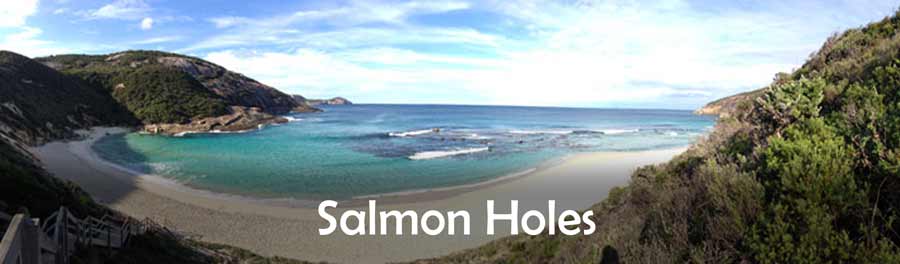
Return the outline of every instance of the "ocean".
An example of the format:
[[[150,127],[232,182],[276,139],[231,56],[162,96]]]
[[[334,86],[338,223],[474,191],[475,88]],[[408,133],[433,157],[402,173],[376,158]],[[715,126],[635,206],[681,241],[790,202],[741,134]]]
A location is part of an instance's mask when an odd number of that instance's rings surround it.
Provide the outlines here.
[[[291,122],[244,133],[219,133],[189,134],[177,137],[132,133],[106,136],[91,147],[102,158],[135,171],[158,175],[193,188],[257,198],[326,199],[347,199],[363,196],[471,184],[525,171],[573,153],[604,151],[639,151],[687,146],[712,128],[716,118],[696,115],[684,110],[656,110],[428,105],[342,105],[324,107],[324,112],[287,115]]]

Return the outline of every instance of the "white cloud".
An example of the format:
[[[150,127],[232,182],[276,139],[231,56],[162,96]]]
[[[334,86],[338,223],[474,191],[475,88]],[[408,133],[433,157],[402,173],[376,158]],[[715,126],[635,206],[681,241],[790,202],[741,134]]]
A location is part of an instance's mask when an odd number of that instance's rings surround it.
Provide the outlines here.
[[[289,15],[263,19],[229,16],[212,18],[208,20],[219,28],[225,28],[237,26],[272,27],[282,27],[301,22],[316,21],[323,21],[330,24],[340,26],[350,26],[374,22],[391,23],[404,23],[407,18],[412,15],[431,14],[467,9],[471,6],[467,2],[451,1],[412,1],[390,4],[382,4],[368,3],[361,1],[356,1],[346,6],[335,8],[298,11]]]
[[[152,18],[148,17],[143,19],[142,19],[140,23],[140,28],[143,30],[151,30],[154,24],[154,20]]]
[[[723,59],[732,59],[745,53],[759,51],[751,45],[742,46],[717,40],[718,34],[754,34],[767,27],[747,27],[746,22],[757,23],[756,20],[716,20],[720,28],[710,27],[697,18],[673,19],[678,15],[636,6],[620,5],[567,5],[554,2],[532,6],[532,2],[522,2],[523,6],[509,6],[512,2],[505,1],[496,11],[526,22],[533,35],[528,41],[512,40],[470,29],[418,27],[380,28],[356,27],[325,32],[260,32],[222,36],[199,43],[196,48],[239,46],[262,42],[316,48],[320,50],[303,49],[294,53],[265,52],[261,53],[213,52],[207,58],[282,88],[299,88],[313,92],[344,91],[350,94],[404,90],[408,93],[421,93],[428,90],[450,91],[457,103],[513,104],[524,105],[589,105],[662,100],[671,96],[690,95],[711,96],[716,88],[738,89],[750,85],[763,85],[778,71],[790,70],[791,65],[777,61],[757,61],[742,63],[725,63]],[[482,58],[428,53],[391,47],[413,43],[479,47],[495,55]],[[785,43],[762,43],[768,49]],[[459,102],[460,98],[478,98],[473,101]],[[670,3],[669,8],[678,7],[677,3]],[[234,20],[225,24],[241,24]],[[243,35],[256,37],[243,39]]]
[[[151,10],[150,6],[142,0],[116,0],[90,12],[87,17],[97,19],[113,19],[134,20],[138,20],[147,15]]]
[[[8,50],[31,57],[67,53],[71,52],[71,49],[60,47],[49,41],[39,39],[38,37],[42,34],[42,30],[38,28],[28,27],[22,27],[19,32],[7,35],[0,39],[0,50]]]
[[[164,36],[160,37],[156,37],[135,41],[130,43],[130,44],[135,45],[143,45],[158,44],[177,41],[181,40],[183,38],[180,36]]]
[[[5,1],[0,7],[0,28],[7,27],[17,27],[24,26],[26,18],[37,12],[38,2],[37,0],[15,0],[13,1]]]
[[[397,43],[403,42],[437,43],[458,42],[494,45],[495,37],[465,28],[425,28],[408,25],[407,21],[411,16],[442,13],[470,8],[469,3],[457,1],[410,1],[399,3],[369,3],[362,1],[355,1],[346,6],[299,11],[284,15],[266,18],[253,18],[233,16],[225,16],[208,19],[215,27],[226,30],[222,34],[218,34],[184,49],[188,51],[260,44],[260,43],[304,45],[310,47],[337,47],[355,43],[377,45],[387,42]],[[315,29],[308,29],[303,25],[324,24],[336,27],[333,31],[322,32]],[[364,27],[373,23],[392,25],[389,27]]]
[[[440,83],[455,82],[469,70],[458,70],[423,68],[419,69],[409,68],[371,68],[360,65],[347,58],[360,54],[341,54],[309,49],[300,49],[291,53],[225,51],[209,53],[205,59],[239,72],[285,91],[312,96],[330,96],[346,94],[376,93],[397,95],[421,92],[420,88],[431,87]],[[404,99],[399,96],[395,99]]]
[[[208,38],[193,44],[182,51],[188,51],[268,44],[299,46],[314,48],[345,48],[379,46],[399,44],[444,44],[465,45],[487,47],[498,47],[505,44],[511,44],[502,36],[487,34],[471,29],[459,28],[404,27],[400,28],[352,28],[321,32],[310,32],[287,28],[268,28],[248,27],[238,31],[233,31]]]
[[[214,24],[218,28],[226,28],[240,24],[248,23],[253,20],[247,18],[230,16],[225,17],[218,17],[209,19],[210,22]]]
[[[465,103],[492,104],[591,106],[695,107],[714,98],[768,84],[775,73],[797,67],[831,32],[858,25],[877,17],[870,8],[856,6],[857,12],[810,3],[759,2],[759,9],[721,8],[677,0],[640,2],[626,1],[503,1],[476,4],[440,5],[412,8],[415,4],[383,7],[369,4],[301,12],[260,21],[239,17],[221,17],[210,21],[226,32],[187,47],[189,51],[228,48],[244,48],[209,53],[206,58],[281,89],[313,96],[350,95],[369,102]],[[408,18],[423,12],[443,12],[461,9],[478,9],[500,15],[504,19],[489,33],[469,28],[424,26],[410,23]],[[299,21],[320,21],[334,26],[325,31],[304,29]],[[281,51],[247,52],[261,45],[279,46]],[[350,16],[346,10],[355,8],[378,11]],[[374,21],[381,23],[376,27],[366,23]],[[838,16],[845,11],[854,15]]]

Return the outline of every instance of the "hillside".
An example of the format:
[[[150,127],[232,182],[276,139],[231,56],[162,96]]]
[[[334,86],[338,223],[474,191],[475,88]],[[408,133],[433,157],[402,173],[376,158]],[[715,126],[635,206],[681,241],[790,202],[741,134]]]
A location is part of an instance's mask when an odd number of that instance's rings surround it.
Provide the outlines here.
[[[719,102],[723,109],[730,105],[740,109],[721,119],[712,133],[666,164],[642,167],[633,174],[629,185],[611,190],[607,199],[591,208],[596,214],[597,232],[590,236],[515,236],[493,242],[480,248],[419,262],[514,263],[596,263],[614,255],[625,263],[900,263],[900,187],[900,22],[900,17],[895,16],[833,36],[801,68],[790,74],[781,74],[766,88]]]
[[[751,106],[747,103],[758,97],[763,93],[764,89],[759,89],[722,98],[709,103],[694,112],[695,114],[702,115],[713,115],[723,117],[727,117],[731,115],[740,108],[745,108]],[[742,102],[746,104],[742,107],[738,106]]]
[[[354,104],[347,99],[343,97],[336,97],[329,99],[309,99],[301,95],[292,95],[293,99],[300,104],[307,105],[313,107],[319,105],[349,105]]]
[[[77,137],[76,130],[102,125],[136,125],[140,123],[135,114],[118,102],[109,91],[75,77],[68,76],[26,57],[8,51],[0,51],[0,211],[10,214],[28,212],[32,217],[45,218],[63,205],[78,217],[89,215],[99,218],[105,215],[117,213],[96,202],[84,191],[70,182],[58,179],[46,171],[36,159],[26,150],[30,146],[39,145],[50,141]],[[288,259],[263,257],[243,249],[228,246],[205,243],[179,237],[157,229],[149,229],[145,234],[134,236],[127,249],[113,253],[106,252],[102,249],[84,250],[70,259],[74,263],[304,263]],[[208,96],[208,91],[197,85],[194,80],[179,72],[174,74],[165,73],[158,75],[174,79],[152,80],[142,76],[134,76],[133,80],[140,81],[182,84],[195,90],[175,91],[188,94],[184,97],[218,98]],[[135,104],[151,104],[149,100],[161,100],[147,95],[136,99]],[[178,108],[183,101],[163,101],[158,103]],[[148,85],[144,89],[170,89],[164,83],[158,86]],[[157,68],[148,68],[149,72],[170,70]],[[172,91],[149,90],[153,93],[167,93]],[[214,104],[206,101],[200,104]]]
[[[322,105],[350,105],[353,103],[352,102],[345,98],[341,97],[333,97],[335,98],[327,99],[307,99],[306,101],[309,105],[313,106]]]
[[[194,79],[209,91],[223,98],[228,105],[259,108],[264,112],[272,114],[283,114],[293,111],[315,111],[296,103],[290,96],[238,73],[230,71],[220,66],[201,59],[178,54],[155,51],[126,51],[105,55],[62,55],[39,58],[35,59],[62,72],[81,76],[86,79],[102,84],[105,88],[112,88],[117,84],[109,82],[110,75],[130,74],[133,70],[144,70],[149,67],[160,67],[185,73]]]
[[[114,125],[129,125],[138,124],[137,120],[120,106],[107,92],[96,89],[76,78],[66,76],[42,64],[12,52],[0,51],[0,113],[0,134],[10,137],[20,142],[31,145],[44,143],[55,138],[67,138],[73,136],[72,130],[103,124]]]
[[[273,88],[209,62],[200,59],[177,54],[154,51],[126,51],[107,55],[65,55],[37,58],[40,62],[71,76],[76,76],[97,89],[105,91],[144,124],[144,130],[155,133],[174,134],[182,132],[220,130],[226,131],[243,130],[267,124],[286,122],[286,120],[277,116],[291,112],[313,112],[319,110],[304,104],[297,103],[292,97]]]

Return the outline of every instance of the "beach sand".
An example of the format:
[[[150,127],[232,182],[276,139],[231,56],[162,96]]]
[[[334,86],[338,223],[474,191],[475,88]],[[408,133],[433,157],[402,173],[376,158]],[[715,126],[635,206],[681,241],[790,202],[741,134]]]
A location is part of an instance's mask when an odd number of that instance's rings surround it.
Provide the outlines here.
[[[184,187],[151,175],[138,175],[102,160],[91,149],[91,145],[106,134],[127,132],[121,128],[96,128],[84,133],[87,139],[76,141],[56,142],[32,149],[49,171],[58,177],[75,182],[100,202],[136,218],[150,218],[168,227],[203,241],[228,244],[249,249],[262,255],[274,255],[304,260],[349,263],[376,263],[411,260],[445,255],[463,249],[472,248],[502,237],[504,234],[486,235],[486,200],[496,200],[497,212],[509,212],[509,200],[519,200],[519,214],[534,209],[547,213],[547,200],[556,200],[557,213],[565,209],[583,210],[604,199],[612,187],[627,184],[631,172],[639,166],[664,162],[685,150],[685,148],[634,152],[608,152],[576,154],[523,175],[460,188],[442,189],[376,198],[379,210],[415,210],[420,214],[427,210],[450,211],[467,210],[471,215],[471,235],[430,235],[347,236],[339,232],[326,236],[318,236],[318,229],[326,226],[327,222],[320,218],[315,208],[317,201],[297,202],[280,204],[276,201],[258,201],[214,194]],[[347,201],[340,204],[361,207],[354,209],[364,210],[365,201]],[[498,230],[508,233],[510,226],[500,223]],[[348,207],[328,211],[336,216]]]

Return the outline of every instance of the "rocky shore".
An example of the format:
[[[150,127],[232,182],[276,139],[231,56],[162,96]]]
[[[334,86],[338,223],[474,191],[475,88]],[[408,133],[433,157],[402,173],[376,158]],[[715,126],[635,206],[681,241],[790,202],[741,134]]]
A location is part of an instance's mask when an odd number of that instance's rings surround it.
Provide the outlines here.
[[[155,134],[172,135],[182,135],[186,133],[221,132],[233,132],[250,130],[259,128],[267,125],[285,123],[289,120],[285,118],[267,113],[256,107],[249,107],[231,106],[231,114],[220,116],[195,119],[188,123],[184,124],[150,124],[142,126],[142,131]]]

